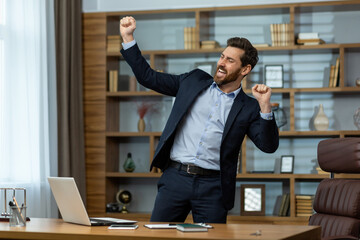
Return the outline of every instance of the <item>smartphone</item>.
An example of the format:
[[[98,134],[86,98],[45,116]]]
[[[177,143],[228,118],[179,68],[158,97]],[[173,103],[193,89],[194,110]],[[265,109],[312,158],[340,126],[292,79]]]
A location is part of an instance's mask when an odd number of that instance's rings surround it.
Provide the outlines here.
[[[138,225],[121,224],[114,224],[110,226],[109,225],[108,229],[137,229],[138,227]]]

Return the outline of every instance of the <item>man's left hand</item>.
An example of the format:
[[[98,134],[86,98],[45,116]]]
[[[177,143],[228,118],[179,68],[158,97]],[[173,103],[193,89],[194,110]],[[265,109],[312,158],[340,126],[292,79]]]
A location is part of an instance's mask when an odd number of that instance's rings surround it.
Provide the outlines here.
[[[271,88],[263,84],[257,84],[253,87],[252,88],[252,93],[258,102],[262,113],[270,113],[271,111],[270,96],[271,98]]]

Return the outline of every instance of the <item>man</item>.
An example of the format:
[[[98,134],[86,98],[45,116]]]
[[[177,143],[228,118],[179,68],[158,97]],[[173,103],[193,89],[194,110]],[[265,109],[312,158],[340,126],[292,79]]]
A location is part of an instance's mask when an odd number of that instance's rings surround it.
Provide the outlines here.
[[[271,153],[277,150],[279,140],[277,127],[271,111],[270,99],[271,89],[263,84],[255,85],[252,89],[252,93],[256,100],[246,95],[241,88],[241,81],[254,67],[258,60],[257,51],[246,38],[232,38],[228,40],[228,45],[222,53],[217,65],[217,71],[213,77],[201,70],[196,69],[188,73],[177,75],[162,73],[153,70],[142,56],[133,36],[137,24],[133,17],[124,17],[120,22],[120,31],[123,41],[122,55],[131,67],[139,83],[162,94],[176,97],[172,110],[157,147],[151,166],[161,168],[163,173],[158,183],[158,192],[150,221],[171,222],[183,222],[191,210],[194,222],[225,223],[228,211],[234,206],[237,160],[239,151],[245,134],[253,141],[258,148],[265,152]]]

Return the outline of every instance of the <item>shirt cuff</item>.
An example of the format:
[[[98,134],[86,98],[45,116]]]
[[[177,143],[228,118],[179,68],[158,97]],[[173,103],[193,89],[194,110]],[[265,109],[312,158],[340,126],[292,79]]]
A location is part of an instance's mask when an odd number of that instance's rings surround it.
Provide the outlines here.
[[[122,43],[123,49],[126,50],[130,48],[136,44],[136,43],[135,39],[127,43]]]
[[[273,118],[273,113],[272,112],[268,113],[262,113],[260,112],[261,117],[266,120],[272,120]]]

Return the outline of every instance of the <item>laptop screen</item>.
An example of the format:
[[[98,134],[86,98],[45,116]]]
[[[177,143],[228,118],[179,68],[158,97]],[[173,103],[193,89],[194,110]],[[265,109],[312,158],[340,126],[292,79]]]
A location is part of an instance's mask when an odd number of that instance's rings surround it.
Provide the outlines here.
[[[90,226],[91,224],[85,207],[82,200],[76,184],[74,178],[70,177],[48,177],[48,181],[53,194],[62,217],[65,222],[75,223]]]

